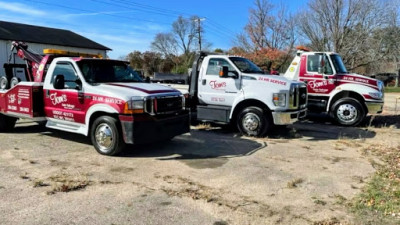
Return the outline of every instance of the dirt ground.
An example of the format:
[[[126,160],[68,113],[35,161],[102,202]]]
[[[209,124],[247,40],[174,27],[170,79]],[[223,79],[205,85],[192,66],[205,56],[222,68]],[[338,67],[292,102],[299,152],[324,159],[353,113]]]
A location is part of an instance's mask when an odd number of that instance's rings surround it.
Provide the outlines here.
[[[387,94],[384,113],[372,118],[362,127],[346,128],[332,125],[327,117],[316,115],[286,128],[277,128],[266,138],[246,138],[229,129],[205,125],[192,128],[191,133],[179,136],[169,142],[132,147],[119,157],[109,157],[98,155],[86,137],[47,129],[28,121],[18,121],[14,133],[0,133],[0,224],[212,224],[216,225],[235,224],[347,224],[359,223],[343,202],[355,197],[375,171],[374,166],[379,160],[363,154],[369,145],[400,145],[400,100],[399,111],[395,113],[395,97],[400,94]]]

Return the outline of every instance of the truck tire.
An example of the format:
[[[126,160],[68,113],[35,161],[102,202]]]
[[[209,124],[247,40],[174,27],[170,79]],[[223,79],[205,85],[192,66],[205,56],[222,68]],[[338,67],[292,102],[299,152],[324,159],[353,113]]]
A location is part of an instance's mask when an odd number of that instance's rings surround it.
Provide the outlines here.
[[[125,148],[125,144],[123,140],[120,127],[118,122],[115,118],[108,116],[101,116],[94,121],[91,127],[90,134],[91,141],[97,152],[103,155],[113,156],[118,154]]]
[[[236,120],[238,129],[243,135],[250,136],[261,137],[265,136],[271,126],[271,119],[268,113],[264,110],[258,107],[251,106],[251,107],[244,108],[238,115]]]
[[[361,123],[364,119],[366,114],[364,110],[364,109],[359,101],[353,98],[348,97],[346,98],[342,98],[335,102],[331,108],[331,114],[335,120],[339,125],[346,126],[356,126]]]
[[[18,84],[21,80],[19,78],[15,77],[13,77],[10,81],[10,88],[12,88]]]
[[[0,115],[0,132],[5,132],[13,130],[13,129],[15,126],[17,119],[17,118],[12,117],[1,114]]]
[[[5,90],[9,88],[9,82],[7,78],[8,77],[3,76],[1,77],[0,78],[0,88],[1,90]]]

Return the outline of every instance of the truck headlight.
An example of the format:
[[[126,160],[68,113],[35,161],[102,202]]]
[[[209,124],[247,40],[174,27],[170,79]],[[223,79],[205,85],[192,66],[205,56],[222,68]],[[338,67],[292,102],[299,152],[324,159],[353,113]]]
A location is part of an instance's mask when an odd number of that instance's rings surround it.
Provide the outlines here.
[[[123,114],[137,114],[144,113],[144,102],[143,98],[132,98],[132,99],[126,102],[124,106]]]
[[[373,98],[378,99],[382,99],[383,95],[382,92],[369,92],[369,95]]]
[[[383,92],[384,87],[384,83],[382,81],[378,80],[377,82],[378,90],[381,92]]]
[[[275,106],[284,107],[286,106],[286,93],[274,93],[273,96],[273,102]]]
[[[185,109],[189,106],[185,105],[188,103],[189,95],[187,92],[186,94],[185,94],[181,96],[182,98],[182,109]]]

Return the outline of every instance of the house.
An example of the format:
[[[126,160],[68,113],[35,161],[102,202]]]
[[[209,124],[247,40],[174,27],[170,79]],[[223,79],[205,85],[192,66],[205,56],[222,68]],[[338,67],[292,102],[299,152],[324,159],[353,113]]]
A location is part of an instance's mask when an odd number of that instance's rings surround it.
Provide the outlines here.
[[[11,45],[12,41],[21,41],[28,44],[28,49],[39,54],[43,54],[43,49],[50,48],[76,52],[82,52],[92,54],[101,54],[105,59],[107,56],[107,51],[111,50],[111,49],[73,32],[68,30],[45,27],[24,24],[2,21],[0,21],[0,76],[4,75],[3,64],[8,62],[10,58],[10,63],[24,64],[23,60],[16,56],[16,52],[11,53]]]

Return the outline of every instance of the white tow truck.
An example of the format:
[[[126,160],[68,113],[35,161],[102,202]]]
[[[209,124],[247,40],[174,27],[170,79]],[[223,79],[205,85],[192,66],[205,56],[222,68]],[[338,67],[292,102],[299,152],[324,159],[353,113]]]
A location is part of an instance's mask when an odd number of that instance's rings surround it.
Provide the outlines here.
[[[190,81],[189,86],[177,85],[172,85],[187,95],[187,107],[190,108],[192,120],[216,122],[236,125],[242,134],[250,136],[265,136],[269,130],[273,125],[287,125],[296,122],[298,119],[306,116],[307,94],[306,85],[302,82],[293,81],[282,77],[264,74],[262,70],[249,60],[243,57],[215,54],[211,54],[204,52],[199,52],[196,57],[191,70]]]

